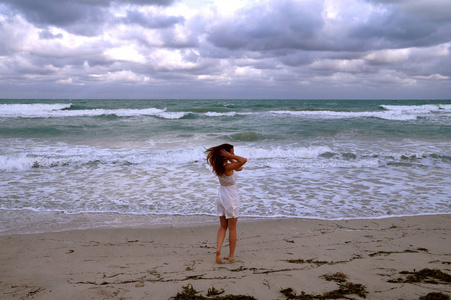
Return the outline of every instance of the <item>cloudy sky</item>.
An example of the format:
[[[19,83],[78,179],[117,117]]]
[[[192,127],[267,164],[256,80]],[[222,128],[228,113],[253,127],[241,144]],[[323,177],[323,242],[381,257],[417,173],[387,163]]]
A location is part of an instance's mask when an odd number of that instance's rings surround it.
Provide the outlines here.
[[[0,0],[0,98],[292,98],[303,99],[307,98],[422,99],[451,98],[451,0],[183,0]]]

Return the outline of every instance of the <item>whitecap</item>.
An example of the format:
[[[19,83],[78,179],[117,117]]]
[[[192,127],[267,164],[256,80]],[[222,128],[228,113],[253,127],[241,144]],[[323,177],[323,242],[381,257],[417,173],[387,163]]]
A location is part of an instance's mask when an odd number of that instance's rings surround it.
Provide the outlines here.
[[[238,113],[234,112],[223,112],[225,113],[217,112],[207,112],[206,111],[205,116],[214,117],[227,116],[231,117],[229,116],[234,116]]]
[[[137,109],[97,109],[75,110],[68,110],[71,106],[71,104],[5,104],[0,106],[0,117],[4,117],[13,118],[17,117],[30,118],[40,118],[63,117],[93,117],[107,115],[114,115],[120,117],[151,116],[160,116],[164,118],[181,118],[185,113],[172,113],[166,112],[166,108],[162,109],[155,108]]]
[[[269,114],[288,115],[301,117],[305,116],[309,117],[310,116],[328,118],[354,118],[371,117],[383,119],[394,120],[414,120],[418,117],[415,115],[405,114],[401,114],[397,112],[369,112],[371,111],[356,112],[329,111],[289,111],[286,110],[282,111],[270,111]]]
[[[165,119],[180,119],[184,117],[190,113],[188,112],[159,112],[154,115]]]
[[[54,104],[48,104],[37,103],[33,104],[0,104],[0,117],[33,117],[46,116],[57,113],[65,109],[69,109],[72,105],[71,103],[65,104],[60,103]]]
[[[418,113],[444,112],[451,112],[451,104],[426,104],[424,105],[381,105],[382,108],[386,110],[399,112]]]

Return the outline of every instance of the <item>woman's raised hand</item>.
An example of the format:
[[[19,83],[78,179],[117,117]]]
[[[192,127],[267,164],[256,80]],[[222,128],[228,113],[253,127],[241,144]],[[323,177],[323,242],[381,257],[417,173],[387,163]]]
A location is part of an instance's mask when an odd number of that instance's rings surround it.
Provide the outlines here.
[[[225,170],[241,170],[241,168],[247,161],[247,159],[243,157],[238,156],[233,153],[230,153],[224,149],[221,149],[221,152],[220,152],[225,158],[226,159],[230,161],[230,164],[226,164],[225,168],[227,169]]]
[[[224,149],[221,149],[221,155],[225,157],[226,158],[230,158],[232,155]]]

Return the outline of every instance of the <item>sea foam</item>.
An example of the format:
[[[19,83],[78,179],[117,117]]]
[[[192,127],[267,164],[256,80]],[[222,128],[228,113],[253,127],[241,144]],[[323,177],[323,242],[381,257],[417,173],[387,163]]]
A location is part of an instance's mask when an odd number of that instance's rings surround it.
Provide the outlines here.
[[[15,118],[19,117],[26,118],[87,117],[93,117],[107,115],[114,115],[120,117],[155,116],[164,119],[180,119],[190,114],[195,115],[202,115],[208,117],[232,117],[237,115],[250,116],[281,115],[297,117],[333,118],[333,119],[354,118],[376,118],[390,120],[409,121],[436,113],[443,113],[447,114],[451,113],[451,105],[444,104],[412,105],[380,105],[381,111],[345,111],[323,110],[275,110],[255,112],[239,112],[235,111],[225,112],[218,112],[210,111],[201,114],[191,111],[169,111],[165,108],[161,109],[157,108],[131,109],[84,109],[82,110],[72,109],[72,103],[64,103],[48,104],[37,103],[33,104],[0,104],[0,117],[7,118]]]
[[[15,212],[20,215],[25,211],[59,213],[60,218],[48,223],[64,222],[66,214],[96,213],[150,216],[214,216],[218,181],[206,161],[205,148],[231,141],[235,146],[235,153],[249,159],[237,178],[241,202],[241,216],[261,217],[341,218],[368,218],[435,213],[451,213],[448,197],[451,193],[450,112],[451,106],[445,101],[420,106],[417,101],[279,101],[199,100],[191,101],[157,100],[116,101],[106,100],[74,100],[70,103],[44,104],[12,104],[18,101],[2,100],[6,105],[0,106],[0,211]],[[4,223],[10,228],[17,224],[16,215],[12,214],[0,223],[0,232]]]
[[[381,105],[381,107],[387,110],[395,111],[400,112],[423,113],[440,112],[451,112],[451,105],[443,104],[427,104],[425,105]]]
[[[417,114],[411,114],[401,113],[398,111],[376,112],[372,111],[354,112],[330,111],[284,111],[271,111],[272,114],[287,115],[302,117],[310,117],[333,118],[354,118],[371,117],[390,120],[399,120],[404,121],[409,120],[413,120],[417,119]]]
[[[46,116],[54,114],[65,109],[69,109],[72,104],[43,104],[38,103],[34,104],[0,104],[0,117],[29,117]]]
[[[107,115],[115,115],[119,117],[151,116],[158,116],[163,118],[172,119],[183,117],[186,113],[182,113],[166,112],[167,108],[161,109],[156,108],[136,109],[96,109],[74,110],[70,110],[71,104],[2,104],[0,107],[0,117],[7,117],[11,118],[15,117],[32,118],[69,117],[93,117]]]

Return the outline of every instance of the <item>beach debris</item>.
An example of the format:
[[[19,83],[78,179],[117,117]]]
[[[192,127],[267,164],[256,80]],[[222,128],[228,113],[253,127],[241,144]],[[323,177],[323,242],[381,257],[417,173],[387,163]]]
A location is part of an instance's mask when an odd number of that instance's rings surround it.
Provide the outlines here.
[[[21,295],[26,295],[27,298],[32,297],[41,292],[46,290],[45,288],[37,287],[38,286],[20,285],[12,285],[11,288],[15,290],[7,292],[5,292],[1,293],[4,295],[12,295],[12,297],[15,297]],[[25,297],[21,297],[20,299],[25,299]],[[52,290],[48,291],[51,292],[51,291]]]
[[[135,285],[135,287],[140,287],[138,288],[143,287],[145,286],[145,284],[146,278],[145,276],[141,278]]]
[[[100,246],[101,244],[100,242],[96,241],[90,241],[89,244],[85,244],[81,246],[84,247],[93,247]]]
[[[214,249],[217,247],[213,246],[209,246],[207,242],[203,242],[203,245],[200,245],[200,248],[210,249]]]
[[[107,276],[104,272],[102,279],[103,278],[112,278],[116,277],[120,275],[122,275],[125,273],[119,273]]]
[[[305,260],[303,259],[286,259],[288,260],[284,260],[289,263],[302,264],[308,263],[311,264],[315,264],[319,266],[320,265],[328,264],[332,264],[332,263],[325,261],[319,261],[312,259]]]
[[[449,296],[442,293],[432,292],[426,295],[419,298],[419,300],[449,300],[450,298]]]
[[[281,289],[281,293],[288,299],[300,300],[321,299],[334,299],[347,298],[346,295],[351,295],[353,294],[365,298],[367,293],[365,286],[361,284],[357,284],[347,281],[347,275],[339,272],[332,274],[327,274],[319,277],[326,279],[328,281],[333,281],[337,282],[339,288],[330,292],[326,292],[320,295],[316,295],[306,294],[303,290],[300,295],[297,295],[292,288]]]
[[[314,264],[318,266],[318,267],[324,265],[332,265],[344,263],[347,263],[357,259],[362,259],[362,256],[354,254],[352,258],[351,256],[351,259],[344,261],[321,261],[313,259],[306,259],[308,260],[300,259],[287,259],[283,261],[285,261],[289,263],[300,264]]]
[[[246,270],[248,270],[248,268],[243,267],[245,266],[241,266],[238,268],[230,270],[232,272],[238,272]]]
[[[321,276],[319,277],[321,277],[328,281],[342,282],[346,282],[348,277],[347,275],[341,272],[339,272],[332,274],[328,274]]]
[[[218,291],[216,288],[212,287],[213,288],[209,288],[208,291],[207,296],[216,296],[224,293],[225,292],[222,288],[221,291]]]
[[[186,276],[185,280],[197,280],[202,279],[205,274],[200,274],[202,275],[196,275]]]
[[[233,269],[229,269],[225,267],[220,267],[217,269],[226,270],[227,270],[231,272],[252,271],[253,273],[254,274],[267,274],[281,272],[298,270],[300,269],[276,269],[256,268],[247,268],[243,266],[240,266],[240,267]]]
[[[217,295],[221,294],[225,291],[219,292],[219,294],[213,295],[211,295],[215,297],[210,297],[209,295],[205,296],[201,296],[201,292],[196,291],[191,284],[186,285],[188,286],[183,286],[183,291],[178,293],[175,297],[171,297],[170,299],[179,300],[257,300],[254,297],[245,295],[233,295],[229,294],[224,296],[219,296]],[[209,289],[209,293],[214,290],[214,291],[218,292],[214,287],[211,289]]]
[[[196,261],[193,261],[192,264],[188,265],[189,264],[184,264],[189,266],[186,267],[186,271],[193,271],[195,268]]]
[[[45,288],[38,288],[35,290],[31,291],[26,295],[29,297],[33,296],[38,293],[45,290]]]
[[[415,253],[424,252],[428,253],[428,249],[422,248],[418,248],[415,250],[407,249],[403,251],[380,251],[373,253],[369,254],[370,257],[378,256],[382,255],[386,255],[387,256],[391,254],[408,253]]]
[[[286,296],[286,300],[287,299],[305,300],[316,299],[311,295],[306,294],[303,290],[301,293],[301,295],[297,295],[292,288],[287,288],[285,289],[281,289],[281,293]]]
[[[188,286],[183,286],[183,291],[180,293],[176,293],[178,294],[174,297],[170,298],[171,299],[179,300],[190,299],[203,299],[203,297],[201,296],[197,296],[196,294],[200,293],[196,291],[191,284],[186,285]],[[200,298],[197,298],[198,297]]]
[[[367,290],[366,292],[365,286],[361,284],[357,284],[349,282],[345,282],[343,283],[339,283],[339,289],[329,292],[324,293],[320,299],[333,299],[346,298],[345,295],[347,295],[354,294],[366,299]]]
[[[399,272],[400,274],[407,275],[405,279],[401,278],[398,278],[394,280],[388,280],[388,282],[393,283],[413,283],[422,282],[434,284],[445,283],[451,283],[451,275],[448,274],[438,269],[433,269],[425,268],[417,272],[416,270],[412,271],[414,272],[404,271]]]
[[[161,276],[159,272],[155,269],[148,269],[146,272],[153,276],[158,277],[156,278],[161,278]]]

